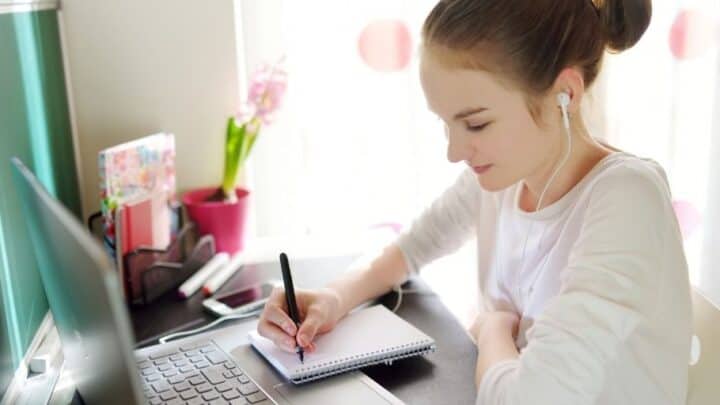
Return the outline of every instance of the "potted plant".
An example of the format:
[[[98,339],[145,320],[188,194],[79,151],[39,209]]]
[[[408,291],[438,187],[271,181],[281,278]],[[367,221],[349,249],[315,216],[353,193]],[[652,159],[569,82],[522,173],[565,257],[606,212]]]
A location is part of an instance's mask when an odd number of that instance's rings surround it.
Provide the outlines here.
[[[243,249],[248,203],[249,190],[236,185],[237,179],[256,141],[262,127],[271,123],[275,114],[279,108],[287,87],[287,75],[279,63],[273,66],[263,66],[252,75],[246,101],[242,102],[237,114],[228,118],[226,132],[224,173],[221,186],[198,189],[186,193],[183,197],[183,203],[191,220],[196,224],[201,235],[213,234],[217,251],[233,254]]]

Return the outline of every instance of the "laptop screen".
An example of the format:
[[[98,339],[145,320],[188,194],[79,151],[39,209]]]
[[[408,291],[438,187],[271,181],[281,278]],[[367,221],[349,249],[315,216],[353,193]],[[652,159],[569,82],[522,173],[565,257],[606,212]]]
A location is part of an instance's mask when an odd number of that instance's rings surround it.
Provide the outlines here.
[[[117,276],[101,246],[69,211],[46,191],[31,172],[17,159],[13,159],[13,172],[17,193],[22,202],[23,212],[38,259],[42,282],[62,345],[65,360],[64,371],[70,375],[85,403],[120,404],[141,403],[141,391],[132,353],[132,339],[128,312],[122,300]]]

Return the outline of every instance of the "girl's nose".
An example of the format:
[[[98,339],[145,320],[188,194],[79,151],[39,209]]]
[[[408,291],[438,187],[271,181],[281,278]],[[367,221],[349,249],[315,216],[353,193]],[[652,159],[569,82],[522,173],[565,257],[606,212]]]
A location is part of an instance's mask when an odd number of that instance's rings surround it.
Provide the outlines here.
[[[446,137],[448,141],[447,158],[449,162],[454,163],[469,160],[472,153],[472,148],[468,141],[468,137],[461,133],[459,134],[455,131],[451,131],[446,125],[445,129]]]

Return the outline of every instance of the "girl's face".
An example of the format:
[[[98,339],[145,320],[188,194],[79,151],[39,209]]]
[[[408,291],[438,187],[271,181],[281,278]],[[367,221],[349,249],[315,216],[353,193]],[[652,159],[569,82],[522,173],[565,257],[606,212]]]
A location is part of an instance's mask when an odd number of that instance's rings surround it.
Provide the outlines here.
[[[447,157],[450,162],[464,162],[471,167],[492,165],[489,169],[476,175],[481,186],[488,191],[502,190],[536,173],[556,158],[558,146],[546,129],[540,128],[532,118],[521,91],[505,87],[490,73],[484,71],[452,69],[439,64],[431,53],[423,51],[420,66],[420,79],[429,108],[445,123],[448,142]]]

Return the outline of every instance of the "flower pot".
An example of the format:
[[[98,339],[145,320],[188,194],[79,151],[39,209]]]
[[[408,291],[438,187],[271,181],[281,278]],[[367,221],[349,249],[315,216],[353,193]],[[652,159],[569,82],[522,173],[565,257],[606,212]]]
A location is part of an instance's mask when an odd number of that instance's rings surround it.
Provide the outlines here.
[[[243,249],[245,236],[245,228],[248,209],[248,199],[249,191],[242,188],[236,188],[237,201],[233,202],[217,201],[207,201],[205,200],[216,192],[218,188],[204,188],[187,192],[183,196],[182,200],[190,220],[196,224],[201,235],[211,234],[214,238],[217,252],[237,253]]]

